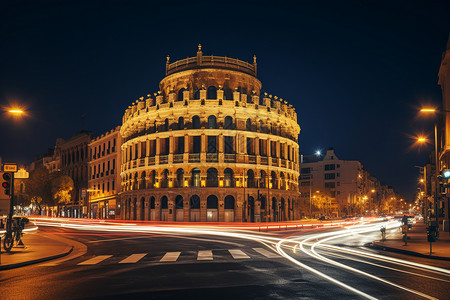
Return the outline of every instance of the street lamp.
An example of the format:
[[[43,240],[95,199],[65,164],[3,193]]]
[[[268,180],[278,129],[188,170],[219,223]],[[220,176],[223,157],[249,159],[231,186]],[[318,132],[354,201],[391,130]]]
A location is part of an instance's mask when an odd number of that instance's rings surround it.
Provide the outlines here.
[[[435,130],[435,135],[434,139],[435,143],[435,188],[434,203],[434,207],[435,221],[436,231],[439,232],[438,210],[438,173],[440,169],[439,165],[438,150],[437,126],[437,123],[435,120],[434,132]],[[450,112],[445,110],[440,110],[433,108],[423,108],[419,111],[422,113],[445,113]],[[426,139],[422,138],[418,138],[418,142],[422,142],[420,143],[426,142]]]

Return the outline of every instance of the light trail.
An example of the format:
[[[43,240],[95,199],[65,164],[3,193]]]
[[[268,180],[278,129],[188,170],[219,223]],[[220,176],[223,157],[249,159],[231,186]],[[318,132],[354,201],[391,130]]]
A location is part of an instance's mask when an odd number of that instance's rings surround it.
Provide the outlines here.
[[[330,232],[310,234],[300,237],[280,237],[272,236],[267,233],[248,231],[260,227],[248,226],[233,226],[227,227],[223,226],[185,224],[164,224],[117,222],[94,222],[83,220],[57,220],[50,218],[40,218],[35,220],[36,225],[54,226],[62,228],[68,228],[86,231],[114,232],[141,233],[145,234],[156,233],[178,237],[183,234],[209,235],[250,240],[261,243],[279,254],[297,266],[317,275],[351,292],[368,299],[376,299],[376,298],[311,267],[303,263],[286,253],[283,248],[289,249],[296,253],[298,248],[309,256],[324,262],[350,271],[358,275],[362,275],[414,294],[430,299],[436,299],[431,296],[388,281],[371,274],[361,271],[323,256],[315,251],[315,248],[324,248],[359,256],[366,256],[372,259],[432,272],[450,274],[449,270],[375,254],[324,244],[335,239],[371,232],[379,230],[380,226],[369,223],[361,223],[357,225],[353,222],[341,222],[329,225],[326,228],[331,228],[337,226],[347,226],[343,229]],[[389,222],[385,224],[387,229],[398,228],[399,222]],[[390,268],[391,270],[415,274],[410,272]],[[423,276],[431,279],[440,280],[436,278]],[[318,229],[325,229],[324,224]],[[309,252],[305,247],[312,247]]]

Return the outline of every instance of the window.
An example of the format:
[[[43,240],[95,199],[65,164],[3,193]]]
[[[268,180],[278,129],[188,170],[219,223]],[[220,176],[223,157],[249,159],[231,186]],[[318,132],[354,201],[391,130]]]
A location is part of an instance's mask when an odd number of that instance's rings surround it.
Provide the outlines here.
[[[192,128],[195,129],[200,129],[201,125],[200,127],[200,120],[199,116],[194,116],[192,119]]]
[[[302,186],[310,186],[310,181],[304,181],[299,184]]]
[[[208,129],[217,129],[216,118],[216,117],[212,115],[208,117]]]
[[[225,116],[224,129],[233,129],[233,118],[229,116],[227,116],[226,118]]]
[[[335,165],[333,164],[326,164],[325,167],[326,172],[328,170],[335,170]]]
[[[177,99],[178,101],[182,101],[183,99],[183,92],[186,90],[183,88],[178,91],[178,95]]]
[[[325,184],[325,188],[335,188],[335,182],[326,182]]]
[[[340,182],[337,182],[337,186],[340,186]]]
[[[330,179],[335,179],[335,173],[326,173],[325,176],[325,180]]]
[[[214,86],[210,86],[209,88],[208,86],[207,93],[207,99],[217,99],[217,88]]]
[[[184,152],[184,137],[178,137],[178,143],[177,154],[183,154]]]
[[[216,140],[216,136],[207,136],[208,142],[208,153],[217,153]]]
[[[311,172],[311,168],[301,168],[301,169],[300,173],[303,174],[310,174]]]
[[[233,145],[233,137],[231,136],[225,136],[224,138],[224,142],[225,150],[224,148],[225,154],[234,154]]]
[[[201,149],[201,136],[193,136],[193,153],[200,153]]]
[[[337,176],[338,177],[340,177],[340,173],[338,171]]]
[[[337,168],[340,168],[340,164],[337,164]]]
[[[183,130],[184,128],[184,119],[183,117],[179,117],[178,122],[178,128],[179,130]]]

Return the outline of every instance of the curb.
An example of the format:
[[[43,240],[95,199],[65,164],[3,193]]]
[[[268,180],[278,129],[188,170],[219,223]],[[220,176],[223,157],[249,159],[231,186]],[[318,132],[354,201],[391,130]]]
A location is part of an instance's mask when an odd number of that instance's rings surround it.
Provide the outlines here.
[[[450,257],[433,256],[427,255],[412,251],[406,250],[390,247],[380,245],[373,243],[369,243],[364,246],[375,249],[386,251],[399,253],[424,258],[442,260],[450,261]]]
[[[5,270],[7,270],[21,267],[39,263],[59,258],[66,256],[72,252],[74,248],[75,247],[71,246],[70,250],[66,252],[59,254],[42,258],[23,262],[19,263],[4,265],[0,265],[0,271]]]

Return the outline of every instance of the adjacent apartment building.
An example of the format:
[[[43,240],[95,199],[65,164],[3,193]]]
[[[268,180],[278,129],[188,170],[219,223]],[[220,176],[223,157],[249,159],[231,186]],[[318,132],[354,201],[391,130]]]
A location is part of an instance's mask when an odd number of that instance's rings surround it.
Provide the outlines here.
[[[88,182],[89,210],[88,214],[90,218],[113,219],[120,216],[120,207],[116,205],[117,197],[121,187],[120,178],[120,171],[121,153],[120,149],[122,142],[119,125],[109,131],[91,140],[89,144],[89,178]]]

